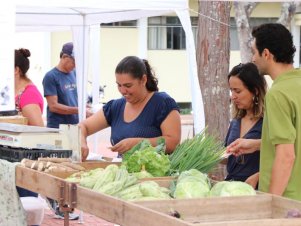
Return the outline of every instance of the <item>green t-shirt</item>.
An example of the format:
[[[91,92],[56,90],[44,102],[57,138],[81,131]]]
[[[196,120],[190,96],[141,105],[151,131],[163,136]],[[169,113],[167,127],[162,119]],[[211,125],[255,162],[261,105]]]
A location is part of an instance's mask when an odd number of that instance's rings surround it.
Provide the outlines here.
[[[261,191],[268,192],[270,184],[271,174],[273,164],[275,157],[275,144],[294,144],[296,157],[290,179],[289,180],[288,185],[285,190],[283,196],[301,201],[301,122],[301,70],[292,70],[277,77],[268,93],[266,94],[265,101],[265,110],[262,133],[262,138],[260,160],[260,171],[259,190]]]

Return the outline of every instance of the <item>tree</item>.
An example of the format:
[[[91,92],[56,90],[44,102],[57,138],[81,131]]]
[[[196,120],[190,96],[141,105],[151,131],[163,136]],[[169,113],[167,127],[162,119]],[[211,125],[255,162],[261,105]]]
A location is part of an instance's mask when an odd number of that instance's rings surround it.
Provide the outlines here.
[[[235,19],[237,28],[241,56],[241,60],[243,63],[250,62],[252,58],[250,41],[251,39],[251,35],[250,16],[254,9],[258,4],[253,2],[234,2],[235,15]],[[277,22],[282,24],[288,28],[290,28],[291,21],[295,13],[297,8],[300,4],[300,2],[285,2],[281,4],[281,11],[280,16]]]
[[[225,138],[229,123],[229,102],[230,98],[227,77],[229,70],[229,59],[230,51],[229,32],[230,12],[231,6],[229,2],[217,1],[213,2],[209,1],[203,1],[199,0],[199,12],[197,42],[197,58],[198,76],[203,98],[205,115],[205,123],[208,128],[208,132],[217,135],[222,141]]]
[[[229,91],[227,77],[229,70],[229,55],[230,51],[229,32],[229,26],[231,3],[222,1],[205,1],[199,0],[199,11],[197,43],[197,57],[198,75],[204,104],[205,118],[205,123],[208,128],[208,133],[217,134],[219,138],[223,140],[226,134],[228,128],[230,115],[229,104]],[[251,45],[250,47],[251,34],[250,15],[259,3],[251,2],[243,2],[233,2],[235,13],[235,17],[237,28],[242,62],[247,62],[251,61]],[[286,26],[289,26],[297,7],[301,3],[297,2],[287,2],[282,3],[281,14],[278,21]]]
[[[252,57],[251,46],[250,47],[251,33],[251,28],[249,20],[251,14],[258,3],[252,2],[234,2],[233,7],[234,5],[235,14],[235,18],[237,29],[239,43],[241,56],[241,62],[245,63],[250,61]]]
[[[283,4],[282,2],[281,13],[281,14],[277,22],[282,24],[288,28],[290,28],[291,21],[296,12],[297,7],[300,5],[300,2],[284,2]]]

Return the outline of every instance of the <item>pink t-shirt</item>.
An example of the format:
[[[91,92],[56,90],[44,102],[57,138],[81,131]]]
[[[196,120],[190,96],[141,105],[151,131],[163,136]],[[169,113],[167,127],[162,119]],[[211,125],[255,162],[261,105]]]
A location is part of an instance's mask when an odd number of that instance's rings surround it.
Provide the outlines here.
[[[44,103],[43,98],[41,94],[35,85],[31,84],[30,84],[26,86],[24,91],[20,94],[15,97],[16,104],[18,105],[19,102],[19,107],[21,111],[22,109],[22,108],[29,104],[35,104],[39,105],[40,108],[42,113],[43,113],[43,107]],[[19,99],[19,95],[21,95],[20,97],[20,101]]]

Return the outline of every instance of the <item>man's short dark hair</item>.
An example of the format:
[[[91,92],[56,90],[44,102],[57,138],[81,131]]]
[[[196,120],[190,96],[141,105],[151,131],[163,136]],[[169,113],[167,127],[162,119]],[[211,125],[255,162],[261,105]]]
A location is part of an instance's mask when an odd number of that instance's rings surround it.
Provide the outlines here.
[[[281,24],[277,23],[267,23],[254,28],[252,32],[252,36],[256,39],[255,42],[256,47],[261,55],[264,49],[268,49],[274,56],[274,60],[279,63],[285,63],[289,64],[293,63],[293,60],[296,49],[293,43],[292,35],[286,27]]]

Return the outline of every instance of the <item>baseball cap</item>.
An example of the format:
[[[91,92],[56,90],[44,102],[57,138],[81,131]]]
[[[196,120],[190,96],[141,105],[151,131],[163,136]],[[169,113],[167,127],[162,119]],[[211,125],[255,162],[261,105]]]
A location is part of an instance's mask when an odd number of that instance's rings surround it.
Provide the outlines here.
[[[61,54],[66,54],[72,57],[74,57],[73,48],[73,43],[71,42],[67,42],[69,43],[65,43],[62,48]]]

